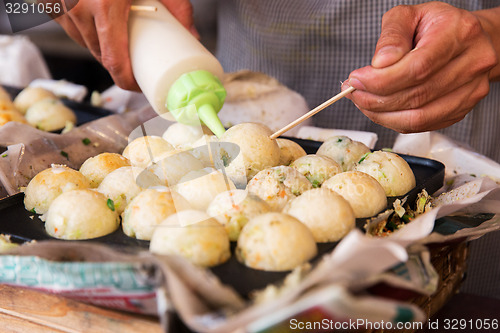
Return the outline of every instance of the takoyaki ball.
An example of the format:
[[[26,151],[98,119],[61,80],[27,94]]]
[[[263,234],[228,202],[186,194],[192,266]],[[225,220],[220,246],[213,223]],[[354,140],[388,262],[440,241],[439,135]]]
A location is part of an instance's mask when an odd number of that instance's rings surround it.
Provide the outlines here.
[[[187,199],[192,208],[197,210],[206,211],[210,203],[217,194],[227,191],[232,190],[236,188],[231,180],[219,170],[208,168],[207,168],[196,171],[192,171],[188,173],[174,186],[174,190]]]
[[[130,166],[130,163],[128,159],[121,155],[116,153],[102,153],[96,156],[88,158],[81,166],[79,170],[89,181],[92,188],[97,188],[104,178],[111,172],[121,167]]]
[[[331,190],[343,196],[350,204],[355,214],[356,218],[364,218],[374,216],[387,207],[387,198],[384,190],[380,183],[373,177],[365,173],[358,171],[345,171],[334,176],[323,183],[323,187]]]
[[[238,168],[233,165],[230,170],[228,166],[239,154],[240,149],[236,144],[229,142],[221,142],[215,135],[211,136],[205,135],[195,143],[193,149],[187,151],[202,162],[205,167],[213,168],[221,170],[229,177],[236,187],[244,189],[247,184],[246,173],[242,158],[236,162],[242,167]],[[236,170],[240,174],[234,173]]]
[[[183,257],[195,265],[205,267],[212,267],[223,263],[227,261],[231,255],[230,250],[230,242],[227,234],[223,226],[204,212],[195,210],[184,210],[170,216],[156,227],[151,238],[150,247],[151,252],[162,255],[178,255]]]
[[[146,168],[152,163],[158,161],[159,157],[166,152],[174,150],[174,147],[160,136],[142,136],[131,141],[125,148],[122,154],[130,161],[131,165],[135,167]]]
[[[278,166],[263,170],[256,174],[250,181],[247,188],[250,193],[256,195],[269,204],[273,211],[281,211],[282,209],[289,200],[298,196],[313,187],[307,178],[299,172],[293,168],[288,166]]]
[[[383,151],[376,151],[369,154],[357,164],[355,170],[363,172],[368,174],[375,178],[382,186],[384,188],[386,196],[400,196],[407,193],[416,186],[416,180],[413,171],[407,162],[401,157],[395,153]]]
[[[85,189],[90,187],[89,180],[80,172],[63,165],[58,165],[54,164],[49,168],[44,170],[37,174],[28,184],[25,190],[24,204],[26,209],[38,214],[43,214],[47,212],[51,203],[55,200],[54,199],[64,192],[79,189]]]
[[[13,102],[17,110],[23,114],[27,112],[28,108],[37,102],[47,98],[52,99],[59,99],[56,95],[50,91],[41,87],[32,87],[28,86],[21,91],[15,98]]]
[[[107,235],[115,231],[119,226],[119,216],[107,202],[108,199],[102,194],[92,189],[83,189],[65,192],[60,195],[53,201],[48,210],[45,224],[45,228],[48,234],[56,238],[68,240],[77,240],[90,239]]]
[[[364,154],[365,154],[371,151],[366,145],[361,142],[352,140],[345,136],[334,136],[325,141],[318,150],[316,154],[328,156],[337,162],[341,166],[343,171],[352,170],[357,162],[362,158]]]
[[[126,166],[117,169],[111,172],[105,177],[97,188],[97,191],[102,193],[111,200],[114,207],[118,214],[120,214],[124,211],[126,206],[131,202],[133,198],[137,195],[144,189],[137,183],[136,179],[143,170],[139,168],[130,166]]]
[[[209,135],[205,134],[199,139],[193,143],[192,147],[193,148],[187,151],[200,161],[202,162],[205,167],[213,167],[214,165],[213,157],[213,152],[209,151],[215,146],[211,143],[217,143],[219,142],[218,138],[214,135]],[[210,150],[208,149],[210,145]]]
[[[214,218],[225,227],[231,241],[235,241],[237,240],[242,229],[249,220],[255,216],[272,211],[267,203],[255,195],[250,194],[246,191],[241,189],[236,189],[220,193],[216,196],[207,208],[207,213]]]
[[[174,150],[169,152],[164,153],[159,156],[156,163],[148,167],[148,169],[158,176],[162,183],[167,186],[171,186],[177,184],[183,176],[192,171],[200,170],[204,168],[204,164],[187,151]]]
[[[0,101],[5,101],[12,102],[12,100],[9,93],[1,86],[0,87]]]
[[[213,133],[205,126],[200,125],[194,126],[184,124],[176,122],[169,126],[165,132],[163,133],[162,138],[171,144],[177,149],[191,149],[195,143],[205,135],[213,135]]]
[[[313,258],[317,253],[317,247],[313,235],[306,225],[290,215],[276,212],[272,212],[259,215],[251,219],[242,230],[238,240],[235,253],[238,261],[249,267],[260,270],[271,271],[287,271],[307,262]]]
[[[124,233],[130,237],[134,237],[143,240],[150,240],[155,229],[161,222],[171,215],[179,211],[189,209],[190,207],[187,201],[179,194],[164,187],[158,187],[144,190],[134,197],[130,203],[126,207],[122,215],[122,226]]]
[[[15,107],[9,94],[4,88],[0,86],[0,110],[17,110]]]
[[[316,242],[322,243],[327,242],[335,242],[340,240],[349,232],[355,228],[355,215],[348,201],[338,194],[326,188],[317,188],[305,192],[300,196],[289,201],[283,210],[283,212],[293,216],[306,225],[311,231]]]
[[[343,171],[339,164],[332,159],[326,156],[310,154],[301,157],[292,162],[290,166],[298,171],[306,177],[310,181],[314,188],[321,187],[324,181],[337,174]]]
[[[12,121],[21,123],[25,124],[29,124],[28,123],[25,117],[19,112],[13,109],[9,110],[0,110],[0,126],[2,126],[9,122],[13,122]]]
[[[69,108],[63,104],[60,100],[51,98],[46,98],[31,105],[26,112],[25,117],[29,124],[43,131],[55,131],[63,129],[69,124],[76,125],[77,118],[74,112]]]
[[[268,127],[262,124],[254,123],[241,123],[230,128],[224,133],[220,139],[221,142],[230,142],[238,145],[240,150],[238,156],[227,166],[226,171],[230,174],[238,175],[242,174],[246,175],[248,181],[261,170],[278,165],[280,160],[280,149],[276,141],[269,138],[272,132]]]
[[[305,150],[297,143],[291,140],[282,138],[277,138],[276,141],[280,149],[280,159],[278,165],[284,165],[288,166],[292,162],[300,157],[305,156],[306,154]]]

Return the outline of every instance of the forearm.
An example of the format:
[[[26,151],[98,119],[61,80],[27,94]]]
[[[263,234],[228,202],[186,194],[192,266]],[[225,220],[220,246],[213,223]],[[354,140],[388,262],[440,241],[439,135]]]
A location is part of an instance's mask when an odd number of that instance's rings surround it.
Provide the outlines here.
[[[473,12],[479,19],[483,28],[490,38],[495,49],[499,63],[495,67],[491,69],[489,76],[491,81],[500,81],[500,7],[490,9]]]

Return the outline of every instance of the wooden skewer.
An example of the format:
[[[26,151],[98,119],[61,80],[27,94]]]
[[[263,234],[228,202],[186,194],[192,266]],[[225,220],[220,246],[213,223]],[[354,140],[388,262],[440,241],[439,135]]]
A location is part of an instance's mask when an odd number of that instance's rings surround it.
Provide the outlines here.
[[[281,135],[285,132],[291,129],[307,119],[311,117],[320,111],[336,102],[347,95],[355,90],[354,86],[349,88],[343,91],[321,104],[307,113],[276,132],[270,136],[270,139],[275,139]]]
[[[131,5],[130,8],[133,11],[144,11],[155,12],[157,11],[157,7],[153,6],[135,5]]]

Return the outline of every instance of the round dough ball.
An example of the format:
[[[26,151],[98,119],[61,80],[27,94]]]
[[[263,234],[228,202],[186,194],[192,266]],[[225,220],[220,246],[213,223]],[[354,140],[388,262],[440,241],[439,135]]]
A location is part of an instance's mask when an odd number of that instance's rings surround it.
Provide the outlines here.
[[[0,110],[0,126],[2,126],[9,122],[13,121],[21,123],[28,124],[28,123],[24,116],[19,112],[15,110]]]
[[[150,240],[155,229],[161,222],[171,215],[179,211],[191,208],[185,198],[175,192],[164,187],[162,188],[155,188],[147,189],[141,192],[136,196],[132,200],[126,207],[122,215],[122,226],[124,233],[130,237],[134,237],[138,239],[146,240]]]
[[[37,174],[28,184],[25,190],[24,204],[26,209],[34,212],[38,214],[43,214],[47,212],[54,199],[64,192],[79,189],[85,189],[90,187],[89,181],[87,179],[83,174],[78,171],[63,165],[58,165],[54,164],[49,168],[44,170]]]
[[[17,111],[8,92],[2,87],[0,85],[0,110],[15,110]]]
[[[48,98],[53,99],[57,99],[56,95],[50,91],[41,87],[32,87],[28,86],[21,91],[14,99],[14,104],[17,110],[23,114],[27,112],[28,108],[32,106],[35,103],[44,99]]]
[[[364,154],[369,153],[370,149],[366,145],[361,142],[352,140],[345,136],[335,136],[328,139],[321,145],[316,154],[328,156],[334,160],[342,167],[343,171],[352,170],[358,161],[362,158]]]
[[[221,172],[219,170],[208,168],[207,168],[196,171],[192,171],[186,174],[173,188],[186,199],[194,209],[206,211],[210,203],[217,194],[236,188],[231,180]]]
[[[12,100],[9,93],[1,86],[0,87],[0,101],[5,101],[12,102]]]
[[[288,202],[283,211],[283,212],[293,216],[306,225],[311,231],[316,242],[324,243],[325,242],[334,242],[338,241],[355,228],[355,215],[348,201],[338,194],[326,188],[317,188],[305,192],[300,196]]]
[[[183,257],[192,263],[199,266],[208,267],[216,266],[228,260],[230,256],[230,242],[227,234],[223,226],[204,212],[193,210],[185,210],[170,216],[154,229],[150,244],[150,251],[154,253],[165,255],[178,255]]]
[[[220,193],[216,196],[207,208],[207,213],[214,218],[225,227],[231,241],[236,241],[238,238],[242,229],[249,220],[255,216],[272,211],[267,203],[258,197],[240,189],[233,190]]]
[[[310,181],[314,188],[321,187],[324,181],[337,174],[343,171],[339,164],[332,159],[326,156],[310,154],[299,158],[292,162],[290,166],[298,171],[306,177]]]
[[[168,186],[172,186],[178,183],[183,176],[192,171],[200,170],[204,168],[204,164],[187,151],[172,150],[174,151],[167,152],[159,156],[157,162],[147,168],[149,170],[158,176],[162,183]]]
[[[89,181],[92,188],[97,188],[104,178],[110,173],[118,168],[131,165],[128,159],[121,155],[116,153],[102,153],[96,156],[88,158],[81,166],[79,170]]]
[[[97,191],[103,193],[108,198],[112,200],[114,207],[118,214],[122,213],[127,205],[131,202],[133,198],[143,190],[137,183],[136,178],[143,170],[136,167],[126,166],[117,169],[111,172],[105,177],[97,188]]]
[[[163,133],[162,138],[164,139],[178,149],[189,149],[193,147],[194,143],[203,137],[203,135],[208,135],[210,136],[214,134],[205,126],[193,126],[180,123],[176,122],[169,126],[167,130]]]
[[[288,166],[292,162],[300,157],[305,156],[306,154],[305,150],[297,143],[291,140],[282,138],[277,138],[276,141],[280,149],[280,156],[279,165],[284,165]]]
[[[242,123],[229,128],[222,136],[220,141],[225,142],[230,142],[238,145],[240,149],[238,156],[227,166],[226,170],[229,174],[238,175],[242,174],[247,176],[247,182],[260,171],[270,167],[278,166],[280,158],[280,149],[276,141],[269,138],[273,133],[268,127],[262,124],[254,123]]]
[[[234,167],[234,164],[229,170],[228,165],[240,154],[240,149],[237,144],[225,141],[219,141],[216,136],[211,136],[205,135],[195,143],[193,149],[187,151],[203,163],[204,167],[215,168],[221,170],[227,175],[238,188],[245,188],[247,184],[246,172],[241,160],[235,162],[240,163],[241,167],[240,169]],[[234,170],[239,170],[240,174],[234,174]]]
[[[31,105],[27,110],[25,116],[26,120],[32,125],[43,131],[55,131],[60,130],[66,127],[68,123],[76,124],[77,120],[75,113],[71,109],[67,107],[59,100],[51,98],[46,98]]]
[[[288,201],[293,198],[312,188],[312,185],[306,177],[293,168],[288,166],[278,166],[263,170],[256,174],[250,181],[247,188],[250,193],[256,195],[267,202],[274,211],[281,211]]]
[[[395,153],[383,151],[375,151],[375,152],[368,154],[363,160],[359,162],[355,169],[356,170],[367,173],[376,179],[381,184],[385,191],[386,196],[401,196],[407,193],[416,186],[416,182],[414,174],[408,163],[401,157]]]
[[[53,202],[48,210],[45,228],[49,235],[56,238],[68,240],[75,240],[90,239],[107,235],[115,231],[119,226],[120,221],[117,213],[110,208],[107,203],[107,199],[103,194],[91,189],[84,189],[66,192],[57,197]]]
[[[214,135],[206,135],[206,134],[192,144],[192,149],[188,151],[191,154],[197,159],[202,162],[205,167],[213,167],[211,156],[208,147],[210,144],[210,149],[216,148],[219,142],[218,138]]]
[[[12,102],[11,102],[7,100],[1,100],[0,98],[0,111],[15,111],[21,114],[22,115],[15,107]]]
[[[350,204],[353,209],[356,218],[364,218],[374,216],[387,207],[387,198],[384,190],[380,183],[373,177],[365,173],[358,171],[345,171],[334,176],[323,183],[323,187],[331,190],[343,196]]]
[[[123,156],[127,158],[133,166],[138,167],[145,168],[153,162],[157,161],[159,156],[166,152],[174,150],[173,146],[161,137],[157,136],[142,136],[144,137],[139,137],[130,142],[125,148],[123,152]]]
[[[291,270],[304,263],[312,259],[317,253],[317,245],[311,232],[305,225],[295,218],[287,214],[274,212],[259,215],[251,219],[245,226],[241,232],[237,245],[235,253],[238,260],[246,266],[256,269],[268,271],[286,271]]]

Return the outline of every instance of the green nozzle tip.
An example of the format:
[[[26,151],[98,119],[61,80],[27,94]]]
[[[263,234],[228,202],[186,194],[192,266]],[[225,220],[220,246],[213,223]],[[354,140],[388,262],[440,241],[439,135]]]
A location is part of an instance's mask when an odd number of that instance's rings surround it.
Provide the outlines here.
[[[226,96],[226,92],[223,86],[216,76],[209,72],[204,70],[199,70],[184,74],[176,80],[170,89],[167,98],[166,104],[167,108],[177,121],[185,124],[192,125],[199,124],[200,120],[218,137],[223,134],[225,130],[220,121],[217,115],[223,104]]]
[[[211,104],[206,104],[199,107],[198,110],[198,116],[209,129],[219,138],[225,133],[225,129],[217,115],[217,113],[214,109]]]

